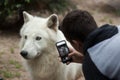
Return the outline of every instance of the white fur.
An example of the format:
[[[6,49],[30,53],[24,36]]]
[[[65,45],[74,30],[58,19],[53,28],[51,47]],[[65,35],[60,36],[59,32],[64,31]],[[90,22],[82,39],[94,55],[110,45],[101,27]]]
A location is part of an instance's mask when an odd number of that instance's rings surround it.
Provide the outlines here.
[[[60,60],[56,59],[58,58],[58,53],[55,44],[57,41],[66,40],[63,34],[59,29],[58,31],[58,18],[56,23],[57,24],[50,28],[48,27],[48,23],[50,20],[51,16],[55,16],[57,19],[57,15],[54,14],[47,18],[36,17],[31,15],[26,12],[23,12],[24,18],[24,24],[21,29],[20,31],[21,39],[20,48],[21,46],[21,51],[27,51],[28,53],[27,57],[24,61],[26,69],[30,72],[32,79],[33,80],[76,80],[77,77],[83,76],[81,66],[81,64],[72,63],[69,65],[64,64],[58,61]],[[43,39],[39,40],[34,39],[38,36],[42,38]],[[68,46],[72,46],[67,42]],[[25,39],[25,36],[27,36],[27,39]]]

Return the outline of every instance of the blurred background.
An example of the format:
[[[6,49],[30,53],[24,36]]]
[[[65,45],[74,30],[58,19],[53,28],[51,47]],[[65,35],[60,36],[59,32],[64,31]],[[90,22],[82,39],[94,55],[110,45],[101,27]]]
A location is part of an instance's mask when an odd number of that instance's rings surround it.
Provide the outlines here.
[[[47,17],[52,14],[55,13],[59,16],[59,21],[61,22],[64,17],[68,12],[76,9],[80,9],[89,11],[92,14],[96,21],[99,26],[106,24],[120,25],[120,0],[0,0],[0,77],[3,77],[4,79],[5,80],[30,80],[28,74],[25,70],[22,65],[21,57],[19,54],[19,38],[20,40],[19,31],[20,29],[23,24],[23,18],[22,11],[26,11],[33,15],[44,17]]]

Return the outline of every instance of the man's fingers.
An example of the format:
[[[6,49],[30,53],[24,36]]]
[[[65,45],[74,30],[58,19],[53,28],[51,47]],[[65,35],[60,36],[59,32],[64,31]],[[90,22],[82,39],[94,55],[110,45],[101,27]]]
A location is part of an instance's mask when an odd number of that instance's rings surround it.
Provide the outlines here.
[[[69,48],[70,52],[73,52],[73,49],[71,48]]]
[[[70,63],[71,62],[66,62],[66,65],[69,65]]]
[[[58,59],[61,63],[62,62],[60,57],[58,57]]]
[[[69,57],[71,57],[75,54],[73,53],[68,54]]]

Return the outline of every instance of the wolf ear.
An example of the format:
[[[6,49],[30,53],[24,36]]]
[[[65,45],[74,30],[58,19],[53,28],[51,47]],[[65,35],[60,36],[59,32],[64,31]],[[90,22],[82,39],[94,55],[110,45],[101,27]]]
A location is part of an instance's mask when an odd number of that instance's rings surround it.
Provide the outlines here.
[[[24,21],[25,23],[29,21],[34,17],[25,11],[23,11],[23,15]]]
[[[58,27],[58,16],[55,14],[53,14],[49,17],[48,18],[47,26],[52,29],[56,30]]]

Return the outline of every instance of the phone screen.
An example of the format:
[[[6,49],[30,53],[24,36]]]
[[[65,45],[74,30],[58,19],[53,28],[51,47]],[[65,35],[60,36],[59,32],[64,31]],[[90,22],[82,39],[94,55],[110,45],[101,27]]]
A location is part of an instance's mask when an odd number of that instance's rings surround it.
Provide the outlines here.
[[[58,46],[58,50],[60,54],[61,57],[67,56],[69,52],[68,47],[67,48],[66,44],[61,44],[63,45]]]
[[[70,52],[68,47],[65,41],[64,40],[62,41],[56,43],[56,44],[58,51],[63,63],[67,63],[66,62],[71,60],[68,56],[68,55]]]

